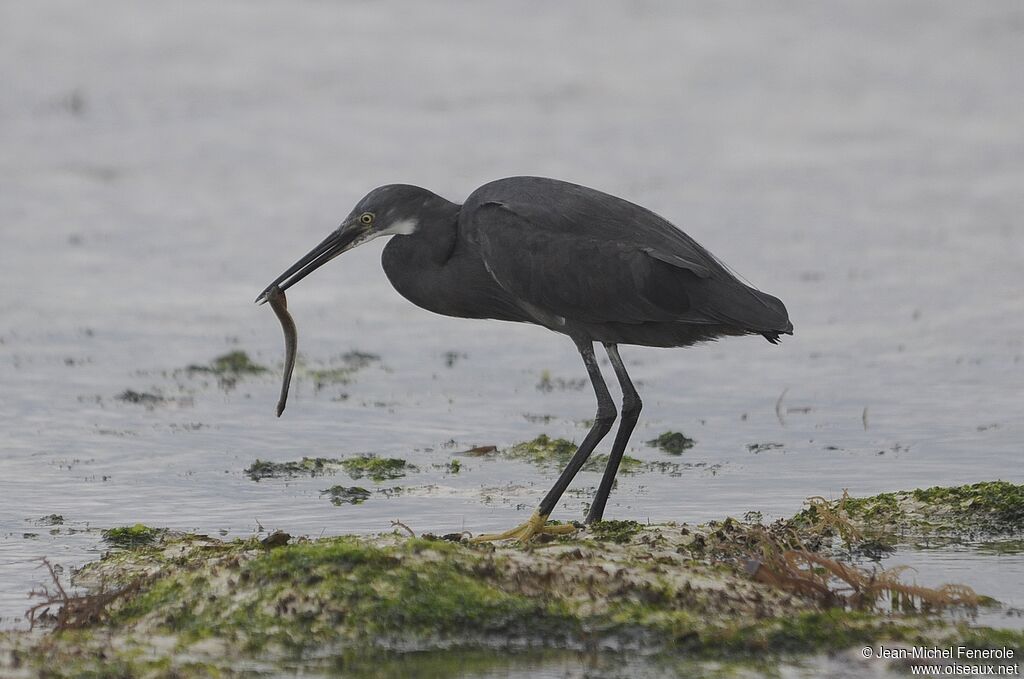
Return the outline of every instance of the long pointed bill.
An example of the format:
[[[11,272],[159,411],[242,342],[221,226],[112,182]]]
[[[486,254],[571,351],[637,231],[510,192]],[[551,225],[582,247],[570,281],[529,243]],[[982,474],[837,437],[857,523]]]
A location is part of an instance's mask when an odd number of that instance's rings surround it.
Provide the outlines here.
[[[360,229],[357,224],[346,224],[335,231],[287,270],[264,290],[256,299],[255,303],[261,304],[267,302],[267,296],[271,288],[277,286],[283,291],[290,287],[324,264],[358,244],[359,237],[365,233],[365,229]]]

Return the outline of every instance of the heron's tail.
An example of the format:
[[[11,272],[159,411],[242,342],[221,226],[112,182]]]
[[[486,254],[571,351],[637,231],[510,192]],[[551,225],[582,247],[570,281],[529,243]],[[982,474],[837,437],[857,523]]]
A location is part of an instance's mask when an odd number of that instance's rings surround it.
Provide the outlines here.
[[[722,285],[716,286],[706,303],[704,312],[715,320],[734,327],[746,333],[763,335],[769,342],[777,343],[783,334],[793,335],[793,326],[789,318],[787,309],[780,299],[735,280],[735,285]]]

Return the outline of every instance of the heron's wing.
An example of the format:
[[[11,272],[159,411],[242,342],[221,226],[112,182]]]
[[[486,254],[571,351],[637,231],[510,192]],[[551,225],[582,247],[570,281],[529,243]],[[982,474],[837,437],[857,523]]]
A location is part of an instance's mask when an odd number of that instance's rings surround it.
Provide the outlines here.
[[[634,245],[639,248],[649,248],[652,256],[705,277],[725,268],[709,252],[672,223],[644,207],[614,196],[584,186],[542,177],[512,177],[484,184],[468,198],[464,208],[472,212],[488,203],[497,203],[529,222],[534,228],[603,241]]]
[[[724,324],[748,332],[791,332],[788,315],[781,301],[742,282],[707,250],[667,220],[641,206],[584,186],[541,177],[511,177],[483,185],[466,200],[459,223],[470,240],[479,241],[485,260],[497,282],[520,299],[568,317],[613,322],[681,321],[687,323]]]
[[[639,323],[657,321],[717,322],[696,308],[694,296],[701,296],[701,280],[711,275],[708,267],[686,256],[657,246],[605,238],[580,228],[559,228],[560,224],[524,213],[530,211],[500,202],[491,201],[476,206],[468,219],[472,239],[478,242],[486,267],[498,284],[520,301],[549,313],[583,322]]]

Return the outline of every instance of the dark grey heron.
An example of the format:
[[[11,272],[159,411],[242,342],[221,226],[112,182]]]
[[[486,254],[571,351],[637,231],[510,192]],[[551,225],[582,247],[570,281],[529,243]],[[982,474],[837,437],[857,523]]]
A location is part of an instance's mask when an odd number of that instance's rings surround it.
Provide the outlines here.
[[[336,230],[274,281],[255,301],[262,303],[275,285],[283,291],[341,253],[380,236],[394,236],[383,250],[382,265],[395,290],[414,304],[441,315],[533,323],[570,337],[581,355],[598,401],[593,425],[553,487],[527,522],[501,534],[478,536],[477,540],[516,539],[525,541],[542,532],[571,532],[572,526],[546,524],[560,497],[615,421],[617,412],[594,355],[594,342],[603,343],[622,391],[621,419],[604,474],[585,521],[600,521],[621,459],[643,406],[619,355],[618,344],[677,348],[732,335],[760,335],[773,343],[793,329],[783,302],[740,281],[713,255],[671,223],[643,207],[593,189],[549,178],[515,177],[489,182],[473,192],[461,206],[424,189],[409,185],[383,185],[365,196]]]

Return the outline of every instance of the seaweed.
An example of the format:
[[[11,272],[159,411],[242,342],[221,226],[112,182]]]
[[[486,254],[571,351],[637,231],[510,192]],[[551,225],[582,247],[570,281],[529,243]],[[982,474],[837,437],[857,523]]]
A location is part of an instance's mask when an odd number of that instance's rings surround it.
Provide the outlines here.
[[[355,457],[341,460],[340,464],[349,476],[355,480],[367,477],[376,482],[380,482],[403,477],[408,472],[415,472],[419,469],[402,459],[398,458],[384,458],[371,454],[365,454]]]
[[[343,466],[343,459],[318,457],[314,458],[304,457],[298,461],[274,462],[257,459],[244,472],[250,479],[257,481],[268,478],[274,478],[304,476],[314,477],[332,473]]]
[[[537,466],[563,468],[577,451],[578,445],[564,438],[552,438],[544,433],[531,440],[518,443],[500,452],[504,457],[526,461]],[[642,460],[624,454],[620,461],[619,472],[626,474],[632,474],[642,470],[645,464]],[[609,457],[605,454],[593,454],[582,467],[582,471],[601,472],[606,467]]]
[[[235,350],[214,358],[208,365],[202,365],[194,364],[190,365],[185,369],[190,373],[208,373],[219,377],[223,377],[261,374],[268,371],[267,368],[252,361],[246,352],[239,350]]]
[[[140,523],[131,526],[117,527],[103,530],[101,534],[104,540],[112,546],[127,549],[131,549],[152,544],[167,532],[167,529],[153,528]]]
[[[328,495],[333,505],[340,506],[343,504],[360,504],[370,498],[371,494],[367,489],[356,486],[346,487],[339,484],[325,490],[321,491],[321,495]]]
[[[348,385],[358,372],[371,365],[380,361],[380,356],[376,354],[354,350],[341,355],[337,360],[340,360],[340,364],[324,368],[307,370],[307,374],[313,379],[315,389],[320,390],[332,384]]]
[[[384,648],[402,651],[469,650],[541,645],[560,649],[613,648],[658,660],[670,675],[687,676],[684,665],[702,659],[773,663],[783,654],[803,656],[883,640],[932,645],[962,643],[972,647],[1021,647],[1024,632],[962,626],[932,612],[944,607],[975,607],[987,599],[956,583],[930,589],[903,582],[904,569],[863,568],[855,559],[830,551],[832,537],[851,545],[869,536],[859,517],[876,505],[848,496],[833,502],[814,497],[796,518],[764,524],[755,513],[696,526],[618,521],[597,522],[581,533],[528,545],[480,545],[463,541],[464,534],[419,537],[406,523],[393,521],[394,532],[374,537],[292,538],[286,535],[222,542],[201,536],[166,535],[150,547],[114,552],[78,572],[76,586],[92,581],[85,601],[53,585],[36,595],[44,598],[32,619],[59,623],[62,634],[23,642],[22,662],[61,668],[54,676],[228,675],[239,666],[263,665],[267,673],[349,669],[349,659],[374,657]],[[929,501],[944,509],[1013,522],[1014,487],[907,490],[905,502],[921,511]],[[68,608],[63,623],[48,610]]]
[[[668,431],[663,433],[656,438],[645,442],[648,446],[657,448],[670,454],[678,455],[691,448],[696,444],[695,440],[686,436],[679,432]]]

